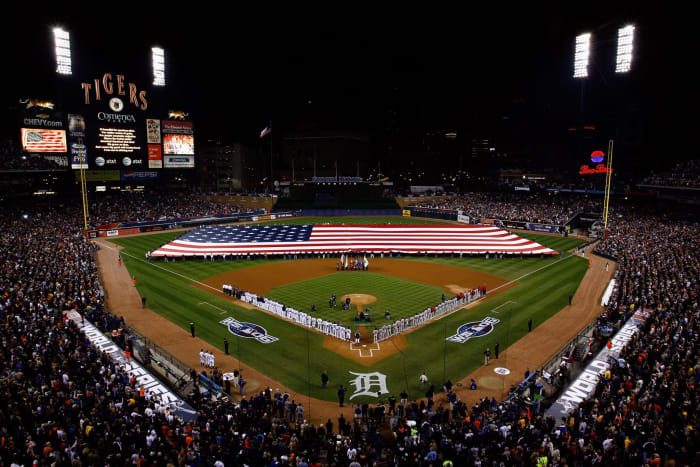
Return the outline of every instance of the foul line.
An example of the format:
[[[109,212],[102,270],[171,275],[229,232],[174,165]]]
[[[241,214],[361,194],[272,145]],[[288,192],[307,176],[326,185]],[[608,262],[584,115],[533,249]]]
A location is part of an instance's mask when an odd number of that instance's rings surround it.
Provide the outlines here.
[[[507,286],[516,282],[522,279],[554,265],[560,262],[568,259],[572,257],[578,257],[570,254],[569,256],[562,258],[535,270],[525,274],[517,278],[503,284],[490,290],[494,291]],[[465,305],[450,312],[444,314],[434,319],[429,322],[435,322],[441,319],[451,315],[469,305],[477,302],[475,301]],[[477,301],[486,297],[487,296],[477,299]]]
[[[498,313],[496,314],[501,313],[496,311],[497,310],[502,307],[508,304],[517,304],[517,302],[510,300],[508,300],[502,304],[492,309],[491,312]]]
[[[170,273],[198,284],[211,289],[218,292],[222,292],[220,290],[207,284],[193,279],[184,275],[162,267],[152,263],[146,261],[123,251],[119,253],[131,257],[137,261],[141,262]],[[100,242],[100,245],[118,252],[120,250]]]
[[[200,302],[199,305],[206,304],[221,311],[220,315],[221,314],[228,313],[228,311],[221,308],[215,305],[211,304],[207,302]]]
[[[554,262],[544,266],[535,270],[525,274],[517,278],[492,289],[494,291],[511,284],[540,271],[572,257],[578,257],[575,255],[570,255],[566,257],[559,259]]]

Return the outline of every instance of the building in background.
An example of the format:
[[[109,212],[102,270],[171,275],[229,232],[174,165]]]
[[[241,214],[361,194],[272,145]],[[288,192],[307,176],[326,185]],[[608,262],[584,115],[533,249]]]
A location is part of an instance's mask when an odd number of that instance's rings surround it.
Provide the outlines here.
[[[244,169],[245,161],[245,155],[248,151],[241,143],[227,144],[208,140],[200,146],[198,154],[200,162],[198,169],[200,189],[205,192],[228,193],[239,192],[253,181],[243,179],[248,175]]]

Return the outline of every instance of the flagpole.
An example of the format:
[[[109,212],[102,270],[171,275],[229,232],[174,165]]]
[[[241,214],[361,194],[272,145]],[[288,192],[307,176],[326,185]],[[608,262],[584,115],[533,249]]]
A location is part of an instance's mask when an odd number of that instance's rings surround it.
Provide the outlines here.
[[[607,238],[608,214],[610,194],[612,179],[612,170],[613,150],[614,140],[610,139],[608,147],[608,157],[606,177],[605,191],[604,202],[603,214],[604,218],[604,228],[603,239]]]
[[[270,188],[270,194],[272,194],[274,189],[273,182],[273,144],[272,140],[273,138],[270,134],[270,178],[269,182]],[[272,126],[272,122],[270,121],[269,129],[270,128],[271,130]]]

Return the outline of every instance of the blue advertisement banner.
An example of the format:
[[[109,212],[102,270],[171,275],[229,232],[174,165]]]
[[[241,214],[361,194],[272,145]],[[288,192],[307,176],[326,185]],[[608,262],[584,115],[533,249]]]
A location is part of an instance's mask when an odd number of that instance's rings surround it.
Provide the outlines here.
[[[77,170],[84,169],[88,169],[87,152],[87,147],[85,143],[86,133],[85,121],[82,115],[74,114],[68,114],[69,140],[69,149],[71,164],[71,168]]]
[[[554,233],[559,233],[559,226],[553,225],[541,224],[531,223],[527,223],[526,226],[527,230],[539,232]]]

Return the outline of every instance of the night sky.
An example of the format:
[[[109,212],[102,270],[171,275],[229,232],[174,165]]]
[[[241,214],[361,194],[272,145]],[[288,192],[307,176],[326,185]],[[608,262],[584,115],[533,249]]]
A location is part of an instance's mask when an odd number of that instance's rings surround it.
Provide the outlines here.
[[[499,5],[485,9],[445,7],[380,13],[359,5],[346,5],[308,14],[279,12],[273,6],[258,12],[170,7],[140,12],[114,2],[109,15],[89,15],[85,11],[11,10],[3,15],[0,35],[8,46],[1,96],[4,137],[13,136],[16,102],[19,97],[52,96],[55,80],[51,27],[58,24],[72,33],[74,80],[93,79],[105,72],[122,73],[148,86],[150,82],[150,46],[159,45],[166,49],[167,108],[189,111],[199,134],[229,142],[253,142],[262,128],[272,119],[275,131],[361,131],[377,138],[401,138],[436,130],[452,130],[464,134],[516,134],[535,144],[582,122],[596,124],[607,131],[632,132],[640,159],[654,162],[661,151],[677,158],[691,157],[680,142],[695,135],[698,118],[679,113],[676,107],[697,109],[699,94],[692,78],[676,66],[680,41],[695,53],[696,49],[674,15],[684,16],[646,7],[627,9],[617,6],[574,12],[563,7],[537,9]],[[587,31],[593,32],[595,48],[590,78],[585,85],[583,118],[581,112],[581,83],[571,78],[574,35]],[[617,28],[630,22],[638,25],[634,72],[622,77],[613,73]]]

